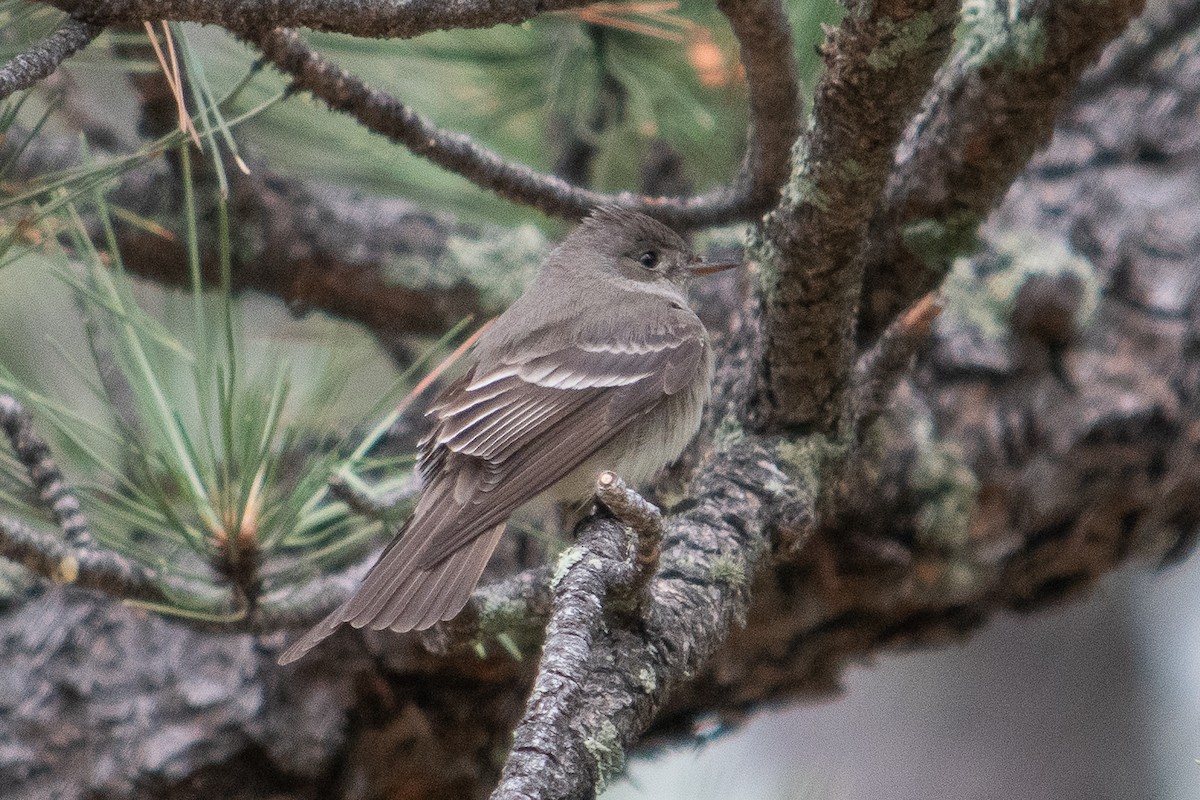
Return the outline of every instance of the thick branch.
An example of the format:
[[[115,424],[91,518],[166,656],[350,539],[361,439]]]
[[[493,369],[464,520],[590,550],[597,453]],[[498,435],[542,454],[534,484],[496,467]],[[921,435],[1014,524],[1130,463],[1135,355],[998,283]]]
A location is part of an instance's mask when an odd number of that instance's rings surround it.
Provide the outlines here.
[[[580,796],[575,780],[584,779],[588,786],[594,785],[598,776],[595,764],[583,765],[590,768],[586,776],[559,770],[562,763],[561,740],[573,725],[583,699],[582,677],[587,674],[589,662],[594,658],[594,643],[600,634],[608,591],[632,578],[626,534],[621,525],[611,518],[593,521],[583,527],[577,544],[559,559],[564,571],[557,579],[553,612],[546,629],[546,640],[537,677],[522,720],[514,733],[513,742],[499,785],[492,795],[493,800],[520,800],[524,798]]]
[[[650,597],[639,620],[595,626],[581,613],[546,632],[549,660],[543,659],[544,691],[531,700],[524,728],[495,797],[590,798],[623,767],[624,754],[662,707],[670,690],[706,661],[734,624],[745,616],[750,599],[748,578],[771,553],[769,519],[790,479],[775,466],[779,458],[771,445],[748,438],[709,462],[691,488],[697,503],[685,513],[668,519],[660,571],[650,584]],[[579,538],[590,547],[600,548],[600,566],[568,560],[565,574],[572,583],[558,592],[575,595],[570,609],[590,608],[595,616],[606,589],[602,564],[628,558],[628,550],[613,546],[626,540],[619,524],[602,516],[586,522]],[[817,487],[801,484],[795,491],[812,496]],[[739,508],[739,515],[729,515],[729,508]],[[586,551],[574,558],[587,559]]]
[[[1027,163],[1034,150],[1048,142],[1057,117],[1081,73],[1142,9],[1145,0],[1043,0],[1025,5],[1019,17],[1011,21],[1000,7],[982,13],[973,23],[963,47],[943,70],[918,119],[910,126],[882,204],[872,223],[860,322],[860,339],[872,340],[898,312],[940,284],[955,256],[971,245],[973,231]]]
[[[103,30],[102,26],[68,17],[49,37],[16,56],[0,68],[0,101],[14,92],[29,88],[53,73],[63,61],[85,47]]]
[[[894,150],[911,115],[951,46],[958,5],[950,0],[895,0],[865,4],[868,10],[855,9],[829,37],[822,51],[827,67],[815,91],[813,128],[795,157],[794,174],[781,206],[769,215],[749,256],[762,266],[766,303],[766,351],[760,398],[767,428],[812,427],[829,432],[838,424],[855,351],[854,325],[862,271],[861,253],[868,220],[891,170]]]

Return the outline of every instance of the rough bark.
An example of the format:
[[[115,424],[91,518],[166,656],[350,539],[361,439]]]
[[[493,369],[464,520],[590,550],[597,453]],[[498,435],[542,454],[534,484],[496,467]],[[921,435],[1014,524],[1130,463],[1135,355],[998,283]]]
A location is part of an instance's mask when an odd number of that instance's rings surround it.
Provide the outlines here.
[[[956,256],[971,246],[971,235],[1003,195],[1034,151],[1048,141],[1058,117],[1081,73],[1142,9],[1146,0],[1116,0],[1096,4],[1090,0],[1044,0],[1026,4],[1014,15],[1005,4],[978,3],[965,35],[966,42],[951,61],[944,66],[918,117],[913,121],[897,154],[897,164],[871,226],[858,337],[870,341],[900,310],[939,284]]]
[[[102,28],[73,18],[68,18],[46,39],[15,57],[0,67],[0,101],[17,91],[28,88],[49,76],[64,60],[85,47],[101,32]]]
[[[99,25],[138,24],[147,19],[168,19],[221,25],[232,30],[245,31],[277,27],[302,27],[374,38],[409,38],[437,30],[490,27],[500,24],[519,24],[541,14],[586,5],[588,0],[460,0],[451,4],[435,0],[410,0],[402,3],[367,0],[186,0],[56,0],[52,5]]]
[[[857,294],[862,275],[861,248],[870,213],[891,171],[894,152],[906,124],[951,46],[959,4],[950,0],[894,0],[852,8],[843,24],[829,35],[824,46],[825,71],[815,90],[812,130],[797,145],[793,163],[794,176],[779,206],[766,217],[747,256],[764,270],[766,346],[760,379],[760,422],[766,429],[808,429],[832,433],[838,426],[856,346]]]

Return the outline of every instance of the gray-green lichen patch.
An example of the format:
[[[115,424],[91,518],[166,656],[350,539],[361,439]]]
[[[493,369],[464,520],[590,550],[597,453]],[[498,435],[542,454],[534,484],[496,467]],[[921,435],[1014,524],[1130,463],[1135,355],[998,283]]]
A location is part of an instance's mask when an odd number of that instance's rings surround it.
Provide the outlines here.
[[[568,571],[584,557],[584,549],[578,546],[571,546],[560,555],[556,563],[554,571],[551,578],[551,588],[556,589]]]
[[[790,217],[795,209],[806,204],[822,210],[828,207],[829,199],[817,184],[814,167],[809,158],[808,135],[800,137],[792,146],[790,158],[791,168],[789,177],[781,192],[780,210],[772,211],[762,223],[748,226],[744,247],[746,260],[757,266],[764,302],[769,307],[775,303],[779,289],[780,277],[784,270],[784,259],[794,255],[786,253],[780,249],[774,237],[767,235],[767,231],[775,227],[778,213]]]
[[[719,555],[712,558],[710,565],[711,576],[713,581],[735,589],[741,588],[746,582],[746,575],[745,560],[739,556],[731,555]]]
[[[745,431],[739,420],[733,415],[728,415],[721,420],[715,428],[713,435],[713,447],[718,452],[725,452],[745,438]]]
[[[766,305],[771,307],[777,295],[782,255],[775,243],[765,233],[764,224],[749,225],[745,237],[744,248],[745,258],[748,263],[753,264],[758,273],[761,291]]]
[[[974,251],[978,245],[977,230],[983,218],[977,214],[962,209],[942,219],[927,218],[916,220],[902,227],[900,234],[904,246],[921,260],[930,271],[937,275],[944,274],[951,266],[956,258]]]
[[[1044,59],[1047,45],[1047,35],[1043,19],[1022,14],[1022,3],[1017,0],[999,4],[991,0],[965,0],[963,7],[959,40],[968,64],[973,69],[998,66],[1017,71],[1027,70],[1041,63]]]
[[[811,435],[792,439],[781,439],[775,443],[776,462],[791,480],[806,486],[819,486],[825,465],[832,456],[836,455],[838,446],[834,441],[822,435]]]
[[[878,27],[880,45],[867,55],[866,62],[873,70],[892,70],[909,55],[921,49],[936,29],[935,20],[930,12],[921,12],[901,22],[886,18],[881,20]]]
[[[1054,277],[1071,276],[1082,286],[1082,295],[1075,312],[1074,327],[1081,330],[1090,322],[1099,305],[1101,286],[1093,265],[1085,258],[1071,250],[1063,241],[1031,232],[1014,231],[990,239],[985,250],[970,258],[958,259],[942,287],[947,307],[938,321],[939,331],[945,326],[967,328],[984,340],[1008,341],[1012,315],[1019,292],[1029,279],[1036,276]]]
[[[620,738],[619,732],[611,720],[604,719],[595,735],[587,737],[583,744],[597,765],[598,779],[595,789],[597,794],[603,792],[611,778],[619,774],[625,767],[625,754]]]
[[[639,685],[646,694],[652,694],[657,688],[657,679],[655,673],[649,667],[642,667],[639,671],[637,677]]]
[[[535,225],[523,225],[513,229],[498,229],[490,235],[473,238],[450,236],[440,257],[436,259],[412,258],[398,259],[387,266],[385,277],[394,284],[418,290],[446,290],[465,283],[476,287],[485,308],[497,311],[506,307],[518,297],[533,278],[550,249],[549,242]]]
[[[808,204],[825,211],[829,204],[829,199],[818,186],[814,176],[814,166],[809,157],[808,136],[803,136],[792,146],[790,159],[791,169],[789,177],[782,190],[781,206],[794,208],[804,204]]]
[[[927,548],[951,552],[960,551],[968,545],[971,518],[975,510],[979,489],[979,483],[974,473],[966,463],[961,450],[955,443],[941,440],[936,437],[931,419],[926,415],[913,415],[911,419],[912,435],[915,445],[915,459],[911,474],[911,486],[921,502],[916,521],[917,542]]]

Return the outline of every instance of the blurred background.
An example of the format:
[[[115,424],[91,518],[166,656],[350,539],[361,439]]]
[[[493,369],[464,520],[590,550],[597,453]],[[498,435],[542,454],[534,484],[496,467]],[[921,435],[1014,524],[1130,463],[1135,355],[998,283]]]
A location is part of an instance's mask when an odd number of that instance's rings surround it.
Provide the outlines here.
[[[1194,560],[1156,574],[1141,565],[1108,576],[1090,597],[1052,612],[1000,616],[959,646],[882,657],[847,671],[844,695],[831,701],[762,713],[741,728],[714,741],[635,761],[627,777],[604,794],[605,800],[650,800],[654,798],[723,798],[727,800],[969,800],[1196,800],[1200,793],[1200,566]]]

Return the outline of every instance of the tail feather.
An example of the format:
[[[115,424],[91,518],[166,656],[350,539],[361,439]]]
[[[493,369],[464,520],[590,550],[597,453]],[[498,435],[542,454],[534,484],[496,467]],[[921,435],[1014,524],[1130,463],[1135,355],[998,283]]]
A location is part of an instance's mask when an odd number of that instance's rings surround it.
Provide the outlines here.
[[[326,638],[336,631],[342,623],[343,606],[336,609],[319,623],[311,628],[298,640],[291,645],[278,659],[279,665],[285,665],[299,659]]]
[[[438,593],[422,603],[414,603],[413,610],[407,618],[417,620],[411,625],[415,630],[428,628],[440,621],[452,618],[459,613],[468,600],[494,550],[505,528],[503,523],[478,538],[463,551],[473,551],[450,559],[450,568],[440,580]]]
[[[365,578],[358,592],[295,642],[279,657],[279,664],[285,664],[297,660],[347,622],[357,628],[368,626],[374,630],[390,629],[397,632],[424,629],[456,615],[467,602],[506,526],[501,523],[473,540],[430,569],[417,569],[419,548],[411,546],[415,537],[402,535],[387,548]]]

